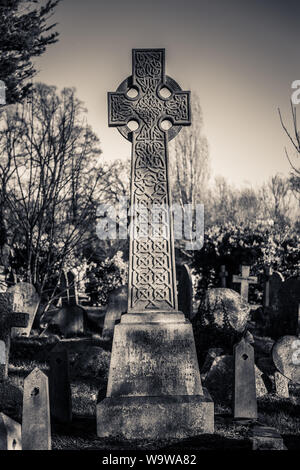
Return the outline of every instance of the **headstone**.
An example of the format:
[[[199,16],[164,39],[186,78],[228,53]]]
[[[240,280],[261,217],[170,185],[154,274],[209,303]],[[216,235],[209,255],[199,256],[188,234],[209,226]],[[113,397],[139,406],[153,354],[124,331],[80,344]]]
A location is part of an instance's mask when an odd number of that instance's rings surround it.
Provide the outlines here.
[[[26,312],[29,316],[29,320],[28,324],[26,328],[12,328],[12,337],[21,336],[29,337],[34,320],[40,301],[39,295],[37,294],[36,290],[32,284],[23,282],[20,282],[15,285],[8,288],[7,292],[11,293],[13,297],[13,310],[16,312]]]
[[[264,271],[264,285],[263,304],[264,308],[266,308],[270,306],[270,278],[272,275],[273,271],[271,267],[266,267]]]
[[[21,425],[3,413],[0,413],[0,450],[22,450],[21,433]]]
[[[115,326],[106,398],[97,404],[97,433],[99,437],[112,437],[166,439],[173,437],[180,438],[214,431],[214,409],[212,400],[202,388],[201,380],[191,323],[178,310],[173,233],[170,228],[171,206],[168,176],[167,142],[177,135],[181,126],[190,124],[189,92],[183,92],[174,80],[165,75],[164,49],[134,49],[132,53],[133,61],[132,76],[122,82],[115,93],[109,93],[109,125],[117,127],[120,133],[132,143],[131,213],[129,253],[128,314],[122,315],[120,324]],[[139,124],[134,132],[130,128],[131,124]],[[158,218],[156,210],[159,206],[160,213]]]
[[[60,280],[60,294],[62,308],[69,305],[69,287],[67,271],[63,269],[61,273]]]
[[[106,338],[112,338],[113,336],[114,329],[116,322],[121,319],[121,315],[127,311],[128,293],[128,286],[122,286],[115,290],[110,294],[103,327],[102,336]]]
[[[22,424],[22,450],[51,450],[51,436],[50,413],[49,399],[48,380],[47,376],[40,369],[36,368],[24,379],[23,413]]]
[[[221,285],[222,288],[226,288],[226,279],[228,276],[228,272],[226,271],[226,267],[225,265],[221,265],[220,270],[219,276]]]
[[[69,297],[69,305],[78,305],[78,296],[76,282],[76,278],[73,272],[72,271],[68,271],[67,276],[68,283]]]
[[[294,384],[300,384],[300,339],[295,336],[284,336],[277,341],[274,345],[272,351],[272,355],[273,361],[277,370]]]
[[[255,425],[250,432],[250,437],[252,441],[252,450],[286,450],[282,437],[276,429],[274,428],[261,425]]]
[[[279,372],[275,370],[274,377],[276,395],[285,398],[289,398],[289,379],[284,376]]]
[[[269,279],[269,306],[274,312],[278,312],[280,308],[280,305],[279,300],[280,298],[280,294],[284,280],[282,274],[276,271],[273,271]]]
[[[255,377],[254,354],[254,348],[243,338],[234,348],[234,372],[235,376],[234,381],[234,419],[248,419],[257,420],[257,405],[256,388]]]
[[[7,293],[0,293],[0,341],[3,341],[5,345],[6,358],[5,367],[1,371],[3,375],[0,377],[0,381],[6,380],[8,372],[9,356],[10,346],[11,332],[11,328],[15,326],[23,327],[27,327],[29,318],[29,315],[25,313],[17,313],[13,311],[12,306],[12,301],[11,294]]]
[[[243,299],[248,303],[249,284],[256,284],[257,282],[257,277],[253,276],[250,276],[250,267],[248,266],[243,265],[241,268],[241,272],[242,271],[240,276],[236,275],[233,276],[232,281],[234,283],[239,283],[241,284],[240,289],[240,294]]]
[[[188,319],[191,319],[193,315],[193,285],[190,270],[187,264],[177,264],[176,267],[177,286],[178,298],[178,309],[183,312]]]
[[[57,344],[52,350],[50,354],[49,392],[50,396],[50,408],[51,416],[57,423],[68,424],[72,421],[72,403],[69,370],[69,363],[68,352],[61,344]]]

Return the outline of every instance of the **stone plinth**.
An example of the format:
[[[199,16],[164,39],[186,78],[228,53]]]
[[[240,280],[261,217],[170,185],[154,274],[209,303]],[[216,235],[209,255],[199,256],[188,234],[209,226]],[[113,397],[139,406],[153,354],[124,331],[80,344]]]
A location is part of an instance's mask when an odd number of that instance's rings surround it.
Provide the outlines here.
[[[208,393],[203,392],[191,323],[180,313],[153,313],[147,314],[131,314],[123,315],[120,323],[115,328],[106,399],[97,404],[97,433],[99,437],[122,437],[130,439],[149,438],[155,439],[176,437],[180,438],[214,431],[214,405]]]

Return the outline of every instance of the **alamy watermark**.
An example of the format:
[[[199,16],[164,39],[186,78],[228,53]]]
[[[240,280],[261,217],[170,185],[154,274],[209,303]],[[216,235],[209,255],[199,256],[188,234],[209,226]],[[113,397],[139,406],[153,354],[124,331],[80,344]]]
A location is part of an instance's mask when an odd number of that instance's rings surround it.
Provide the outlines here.
[[[186,250],[199,250],[203,247],[204,239],[204,204],[198,204],[194,205],[188,204],[183,205],[175,204],[170,207],[165,204],[151,203],[144,202],[130,206],[126,197],[121,197],[116,205],[104,204],[99,205],[96,212],[97,220],[96,232],[99,239],[127,239],[130,235],[134,240],[146,238],[168,240],[171,235],[170,231],[172,230],[174,239],[184,241]]]

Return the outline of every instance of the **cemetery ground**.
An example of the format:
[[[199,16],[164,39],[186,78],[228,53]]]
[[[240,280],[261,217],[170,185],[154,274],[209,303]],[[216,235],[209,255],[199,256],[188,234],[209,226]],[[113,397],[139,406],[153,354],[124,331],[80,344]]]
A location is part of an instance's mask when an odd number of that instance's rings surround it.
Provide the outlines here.
[[[244,451],[252,449],[252,443],[248,436],[252,423],[234,422],[231,407],[215,402],[215,431],[213,435],[205,434],[183,440],[175,439],[155,441],[147,440],[132,440],[101,438],[97,437],[96,430],[96,402],[103,399],[106,393],[107,381],[110,358],[111,341],[104,339],[98,334],[91,333],[83,338],[61,339],[55,335],[40,337],[33,331],[29,338],[16,338],[12,340],[9,369],[9,379],[12,384],[22,387],[24,378],[36,367],[48,375],[49,369],[49,353],[58,342],[63,343],[64,347],[68,350],[69,356],[73,419],[70,425],[60,425],[52,421],[51,426],[52,450],[116,450],[120,451],[145,450],[151,451],[158,450],[166,452],[172,451],[187,452],[206,450],[231,450]],[[281,435],[287,450],[295,450],[300,448],[300,386],[289,384],[290,398],[281,398],[274,392],[258,398],[258,422],[277,429]],[[21,423],[21,406],[2,410],[5,413]],[[265,341],[259,337],[258,342]]]

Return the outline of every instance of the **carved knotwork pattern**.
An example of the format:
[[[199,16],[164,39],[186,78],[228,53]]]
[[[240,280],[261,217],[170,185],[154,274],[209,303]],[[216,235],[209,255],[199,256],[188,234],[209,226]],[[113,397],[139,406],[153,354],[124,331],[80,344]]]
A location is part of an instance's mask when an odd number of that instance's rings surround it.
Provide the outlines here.
[[[173,241],[170,231],[169,194],[167,160],[167,132],[160,127],[160,120],[169,119],[176,125],[188,124],[189,118],[189,96],[187,92],[174,91],[169,99],[162,98],[159,94],[159,89],[165,84],[164,65],[164,50],[134,50],[133,59],[133,84],[138,90],[138,98],[128,98],[126,94],[121,92],[109,93],[109,125],[122,126],[127,124],[129,120],[137,120],[139,124],[139,129],[133,133],[132,172],[132,222],[130,242],[129,287],[129,311],[158,310],[170,310],[177,309],[177,298],[175,288],[174,257]],[[153,210],[157,206],[157,211]]]

